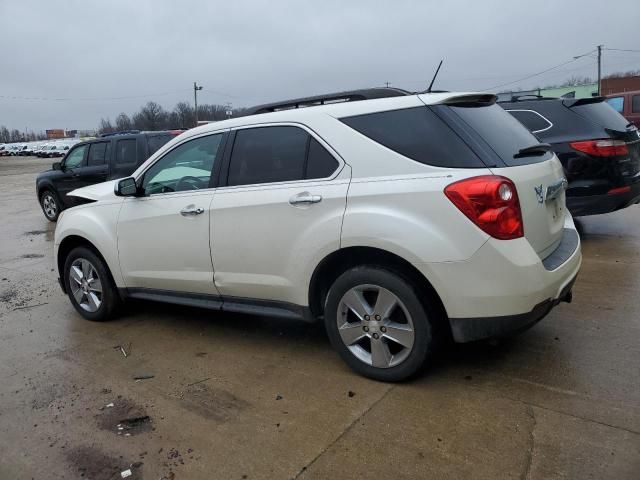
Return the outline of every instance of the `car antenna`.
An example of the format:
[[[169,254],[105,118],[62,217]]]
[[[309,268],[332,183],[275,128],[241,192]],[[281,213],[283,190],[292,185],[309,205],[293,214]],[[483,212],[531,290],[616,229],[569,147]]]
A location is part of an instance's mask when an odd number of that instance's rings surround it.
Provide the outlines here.
[[[435,81],[440,69],[443,62],[443,59],[441,59],[433,77],[426,91],[422,92],[423,93],[431,93],[433,85]]]

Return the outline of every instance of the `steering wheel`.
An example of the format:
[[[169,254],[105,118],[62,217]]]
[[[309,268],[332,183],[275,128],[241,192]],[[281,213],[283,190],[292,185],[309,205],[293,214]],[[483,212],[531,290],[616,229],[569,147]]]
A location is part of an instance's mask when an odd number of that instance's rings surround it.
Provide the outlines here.
[[[194,176],[185,176],[180,179],[176,185],[175,191],[195,190],[204,188],[205,186],[204,182],[200,179]]]

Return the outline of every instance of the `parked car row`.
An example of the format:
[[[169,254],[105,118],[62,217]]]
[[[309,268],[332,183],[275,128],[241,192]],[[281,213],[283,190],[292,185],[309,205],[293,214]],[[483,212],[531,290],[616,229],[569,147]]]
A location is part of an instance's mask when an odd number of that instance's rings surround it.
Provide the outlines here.
[[[60,157],[64,156],[70,147],[82,140],[79,139],[66,139],[62,140],[42,142],[17,143],[0,145],[0,156],[35,156],[48,158],[51,157]]]

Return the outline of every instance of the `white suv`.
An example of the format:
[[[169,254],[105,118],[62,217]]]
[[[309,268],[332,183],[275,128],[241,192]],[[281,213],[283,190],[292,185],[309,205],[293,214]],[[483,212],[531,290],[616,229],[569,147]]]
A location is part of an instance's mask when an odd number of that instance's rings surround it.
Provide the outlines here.
[[[563,169],[556,156],[495,102],[494,95],[450,93],[413,94],[395,89],[372,89],[256,107],[251,115],[209,124],[187,131],[162,147],[128,178],[83,188],[70,193],[86,203],[62,212],[56,228],[55,249],[61,284],[79,314],[92,321],[110,318],[125,298],[138,298],[227,311],[324,321],[332,345],[353,369],[366,376],[391,382],[409,377],[427,363],[437,343],[451,338],[459,343],[521,331],[543,317],[560,301],[571,299],[571,288],[581,264],[579,238],[565,205]]]

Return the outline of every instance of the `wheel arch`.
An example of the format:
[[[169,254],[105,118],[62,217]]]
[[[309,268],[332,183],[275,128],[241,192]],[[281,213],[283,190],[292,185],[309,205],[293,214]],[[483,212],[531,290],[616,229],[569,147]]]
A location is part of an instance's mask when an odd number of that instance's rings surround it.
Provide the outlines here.
[[[450,336],[450,327],[444,305],[440,297],[430,281],[411,263],[397,254],[376,247],[353,246],[337,250],[326,256],[317,266],[312,274],[309,286],[309,307],[314,317],[319,317],[323,316],[324,305],[329,290],[334,281],[343,273],[352,268],[359,265],[373,265],[386,268],[404,278],[419,290],[420,298],[426,300],[430,300],[439,313],[438,322]]]
[[[66,282],[64,266],[69,253],[74,249],[78,247],[85,247],[89,249],[103,261],[106,269],[111,278],[114,282],[113,273],[109,264],[98,248],[89,240],[79,235],[69,235],[62,240],[57,251],[57,257],[56,259],[60,281],[63,290],[66,294]]]

